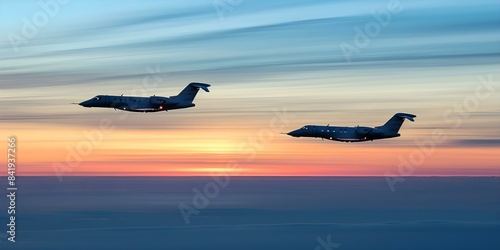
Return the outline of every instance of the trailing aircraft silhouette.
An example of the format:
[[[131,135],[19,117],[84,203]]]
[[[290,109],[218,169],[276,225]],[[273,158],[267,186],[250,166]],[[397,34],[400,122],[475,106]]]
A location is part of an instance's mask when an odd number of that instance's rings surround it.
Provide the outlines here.
[[[413,122],[416,116],[412,114],[402,113],[397,113],[383,125],[374,128],[370,127],[360,126],[352,127],[330,126],[307,125],[299,129],[287,133],[287,135],[294,137],[312,137],[344,142],[360,142],[399,137],[400,135],[398,132],[405,119],[407,119]]]

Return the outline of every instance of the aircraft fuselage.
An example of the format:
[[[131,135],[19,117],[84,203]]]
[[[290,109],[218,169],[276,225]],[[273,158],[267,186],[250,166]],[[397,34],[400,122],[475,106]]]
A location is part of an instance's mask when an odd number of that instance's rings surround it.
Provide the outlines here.
[[[288,133],[287,134],[294,137],[310,137],[319,138],[337,141],[352,142],[370,141],[372,140],[398,137],[401,135],[398,133],[388,133],[379,129],[375,128],[359,126],[355,127],[327,126],[311,125],[306,125],[306,126]]]
[[[99,95],[80,103],[81,106],[90,108],[94,107],[101,108],[113,108],[115,109],[133,112],[156,112],[195,107],[194,101],[199,89],[203,89],[204,91],[209,92],[209,84],[194,82],[190,84],[176,96],[167,97],[159,96],[142,97],[130,96]]]
[[[80,103],[81,106],[86,107],[108,108],[112,108],[129,111],[136,112],[154,112],[165,111],[175,109],[194,107],[196,105],[193,103],[184,103],[171,98],[158,96],[145,97],[125,96],[99,95],[91,99]]]

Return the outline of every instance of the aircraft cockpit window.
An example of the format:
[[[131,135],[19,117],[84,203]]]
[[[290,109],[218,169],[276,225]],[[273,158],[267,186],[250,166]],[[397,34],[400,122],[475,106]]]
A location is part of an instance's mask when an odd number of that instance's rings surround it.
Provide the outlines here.
[[[95,97],[95,100],[100,100],[100,97]]]

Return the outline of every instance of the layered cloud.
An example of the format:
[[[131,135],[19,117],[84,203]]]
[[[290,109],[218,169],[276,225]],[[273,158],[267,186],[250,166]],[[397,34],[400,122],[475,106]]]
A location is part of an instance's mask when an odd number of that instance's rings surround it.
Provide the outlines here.
[[[145,166],[152,165],[152,174],[205,174],[222,162],[242,159],[237,151],[238,145],[266,129],[276,110],[286,109],[293,117],[279,132],[286,132],[304,124],[361,125],[380,125],[396,112],[417,113],[417,122],[403,126],[402,138],[358,146],[283,137],[277,133],[259,153],[261,158],[245,165],[249,175],[277,175],[291,173],[302,175],[383,175],[386,171],[397,167],[399,155],[406,155],[419,148],[415,141],[428,138],[436,128],[445,131],[447,137],[428,158],[424,174],[498,174],[499,106],[500,20],[496,1],[290,1],[262,1],[204,1],[175,2],[142,1],[138,3],[118,1],[72,1],[60,5],[44,26],[36,26],[36,14],[48,11],[36,1],[2,3],[2,26],[0,30],[0,94],[2,137],[14,134],[25,140],[25,160],[37,168],[35,174],[52,174],[51,163],[64,161],[68,149],[87,139],[82,131],[95,129],[102,119],[111,119],[116,129],[105,136],[102,145],[96,145],[92,154],[82,160],[82,168],[74,172],[90,174],[101,171],[108,173],[135,172],[130,166],[123,170],[112,166],[126,164],[116,158],[125,157],[130,162],[141,161]],[[213,86],[211,93],[201,93],[196,101],[197,108],[163,114],[124,114],[110,110],[85,109],[71,104],[101,94],[175,95],[190,81],[210,82]],[[186,155],[218,160],[211,163],[199,161],[180,164]],[[36,35],[29,37],[22,35],[27,26],[25,19],[37,29]],[[12,34],[24,37],[25,42],[13,46]],[[186,136],[189,142],[177,150],[171,150]],[[376,160],[356,158],[360,151]],[[479,160],[467,152],[481,153]],[[486,97],[477,99],[477,88]],[[287,160],[289,154],[297,154],[297,159]],[[219,9],[221,2],[227,7]]]

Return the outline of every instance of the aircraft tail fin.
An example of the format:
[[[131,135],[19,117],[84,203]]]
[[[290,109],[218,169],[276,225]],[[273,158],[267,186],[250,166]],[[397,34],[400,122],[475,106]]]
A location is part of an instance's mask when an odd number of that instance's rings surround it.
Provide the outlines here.
[[[376,127],[392,133],[398,133],[399,130],[403,123],[405,119],[407,119],[413,122],[416,115],[405,113],[397,113],[382,126]]]
[[[204,83],[192,82],[181,91],[176,97],[179,98],[184,101],[192,103],[198,92],[200,88],[204,90],[206,92],[210,92],[208,88],[208,87],[212,86]]]

